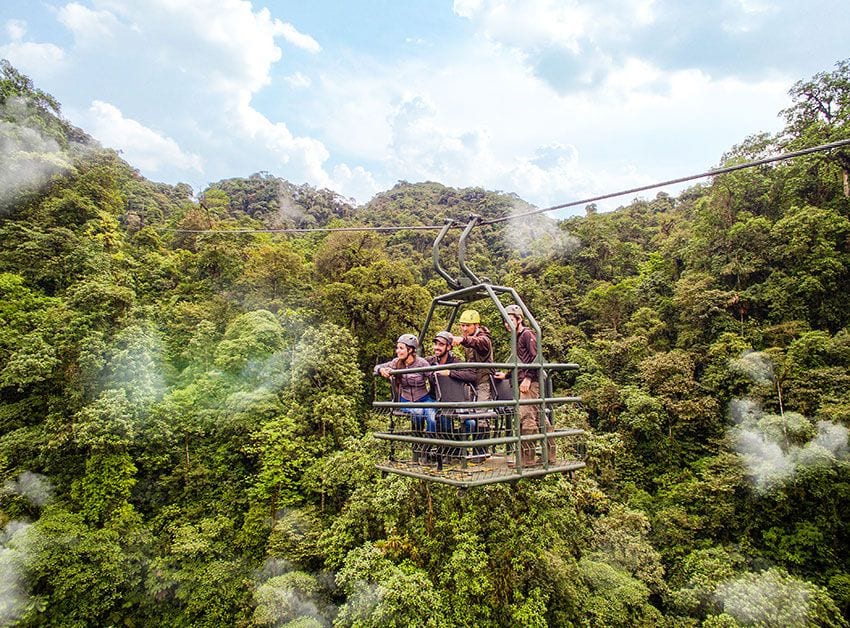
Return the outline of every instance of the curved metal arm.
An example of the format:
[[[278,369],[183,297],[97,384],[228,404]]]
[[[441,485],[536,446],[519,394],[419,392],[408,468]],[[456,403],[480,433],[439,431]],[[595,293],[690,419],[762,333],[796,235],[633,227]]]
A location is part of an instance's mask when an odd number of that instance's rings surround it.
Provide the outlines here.
[[[469,221],[460,238],[459,242],[458,257],[459,265],[461,270],[471,282],[471,285],[482,283],[481,281],[465,263],[466,247],[466,241],[472,229],[481,221],[480,215],[472,214]]]
[[[442,277],[444,278],[451,289],[456,290],[460,288],[460,284],[455,278],[451,277],[445,269],[441,265],[439,259],[439,247],[442,240],[454,223],[450,218],[443,227],[434,242],[432,252],[435,271]]]

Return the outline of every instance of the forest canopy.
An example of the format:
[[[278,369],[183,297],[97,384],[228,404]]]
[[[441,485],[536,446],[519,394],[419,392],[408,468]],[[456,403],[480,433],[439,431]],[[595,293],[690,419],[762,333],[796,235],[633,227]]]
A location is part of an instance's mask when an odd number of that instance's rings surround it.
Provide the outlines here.
[[[219,181],[202,190],[152,181],[62,117],[59,103],[4,60],[0,66],[0,619],[3,625],[346,626],[847,626],[850,619],[850,396],[850,149],[843,148],[716,176],[673,197],[662,192],[603,213],[590,206],[583,217],[497,222],[472,234],[466,261],[495,283],[514,287],[542,325],[545,359],[582,366],[558,386],[584,400],[569,418],[587,431],[587,467],[572,477],[556,475],[458,492],[450,487],[379,473],[373,432],[383,427],[370,402],[388,393],[371,375],[373,366],[390,358],[398,335],[419,330],[432,296],[446,289],[430,262],[433,233],[421,230],[272,233],[263,229],[370,226],[415,227],[476,214],[492,220],[533,209],[514,194],[403,181],[359,207],[330,190],[294,184],[264,172]],[[722,166],[850,137],[850,60],[793,86],[781,133],[748,136],[721,157]]]

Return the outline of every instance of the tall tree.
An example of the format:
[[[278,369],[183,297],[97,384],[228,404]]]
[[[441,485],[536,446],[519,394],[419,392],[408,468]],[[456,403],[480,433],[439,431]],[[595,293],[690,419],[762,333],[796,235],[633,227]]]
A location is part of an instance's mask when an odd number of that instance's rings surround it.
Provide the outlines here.
[[[850,138],[850,58],[836,62],[834,71],[817,73],[811,79],[798,81],[789,92],[794,102],[792,106],[782,111],[786,121],[785,131],[789,138],[789,146],[795,148],[820,144]],[[850,149],[845,147],[833,151],[826,158],[839,163],[842,173],[844,198],[850,198]]]

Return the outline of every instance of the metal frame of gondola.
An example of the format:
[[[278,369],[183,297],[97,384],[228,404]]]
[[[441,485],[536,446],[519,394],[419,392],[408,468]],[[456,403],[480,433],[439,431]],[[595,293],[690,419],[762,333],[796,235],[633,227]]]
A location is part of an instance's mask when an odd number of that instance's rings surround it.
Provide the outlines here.
[[[549,462],[549,439],[581,436],[585,433],[579,429],[547,429],[546,418],[554,407],[562,404],[580,402],[580,397],[552,397],[552,372],[579,369],[578,364],[544,363],[540,350],[534,363],[519,363],[517,355],[517,333],[513,328],[510,337],[511,360],[499,363],[459,363],[393,370],[392,375],[462,368],[493,368],[509,370],[513,399],[464,402],[436,402],[420,403],[389,401],[373,402],[375,408],[392,412],[407,408],[462,409],[478,409],[512,408],[512,435],[465,441],[453,441],[452,446],[460,448],[487,447],[513,443],[514,464],[508,473],[470,471],[464,467],[462,474],[445,473],[441,463],[437,469],[404,466],[395,461],[391,453],[390,461],[376,465],[381,471],[454,485],[463,488],[542,476],[552,473],[570,473],[585,466],[582,459]],[[534,332],[538,347],[542,347],[541,328],[517,292],[509,287],[493,285],[486,279],[479,278],[466,264],[467,239],[474,228],[480,223],[480,216],[474,215],[469,218],[458,242],[458,264],[462,275],[457,278],[451,276],[440,263],[439,250],[444,237],[456,223],[450,219],[445,224],[433,244],[433,261],[436,272],[445,279],[452,291],[434,298],[419,335],[420,341],[428,337],[428,329],[438,308],[449,308],[447,328],[451,328],[461,307],[475,301],[489,299],[496,306],[504,322],[510,320],[500,296],[507,295],[522,311],[527,324]],[[376,439],[437,447],[446,443],[445,439],[413,435],[397,432],[391,427],[390,431],[373,433]],[[540,398],[520,399],[518,373],[520,369],[535,369],[539,372]],[[520,406],[535,405],[540,408],[537,433],[521,435]],[[530,467],[521,465],[521,442],[540,442],[542,465]]]

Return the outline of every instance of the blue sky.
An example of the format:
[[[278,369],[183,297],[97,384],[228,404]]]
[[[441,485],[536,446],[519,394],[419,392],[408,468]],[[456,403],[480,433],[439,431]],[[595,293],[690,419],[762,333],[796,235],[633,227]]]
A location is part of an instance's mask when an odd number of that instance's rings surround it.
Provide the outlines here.
[[[722,154],[754,133],[779,131],[790,86],[850,56],[845,43],[850,21],[847,0],[723,0],[715,2],[632,0],[565,1],[547,0],[364,1],[187,0],[1,0],[0,5],[0,54],[62,103],[64,115],[155,181],[190,183],[197,193],[213,181],[265,171],[293,182],[326,187],[362,203],[401,180],[415,182],[429,180],[457,187],[476,186],[513,193],[541,208],[701,171],[719,164]]]

